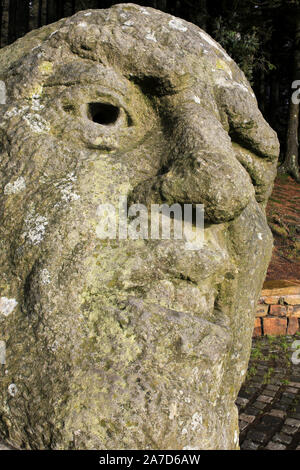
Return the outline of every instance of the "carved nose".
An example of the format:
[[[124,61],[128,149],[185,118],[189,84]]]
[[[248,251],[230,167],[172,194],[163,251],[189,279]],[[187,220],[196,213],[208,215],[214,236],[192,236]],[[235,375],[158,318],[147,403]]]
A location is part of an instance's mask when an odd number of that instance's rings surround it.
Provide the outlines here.
[[[172,139],[175,144],[174,152],[175,158],[170,173],[165,175],[162,185],[163,195],[174,195],[178,198],[183,195],[181,202],[198,203],[204,203],[206,218],[214,222],[222,222],[234,219],[246,206],[255,193],[248,173],[238,161],[233,150],[230,137],[214,113],[195,104],[181,107],[174,124],[172,131]]]
[[[204,204],[205,218],[215,223],[219,223],[231,220],[238,216],[254,196],[254,189],[249,175],[236,158],[228,134],[214,115],[207,111],[189,106],[180,110],[169,121],[170,126],[169,141],[169,157],[164,166],[164,173],[158,175],[150,181],[145,182],[135,189],[134,199],[142,203],[157,202],[188,204]]]

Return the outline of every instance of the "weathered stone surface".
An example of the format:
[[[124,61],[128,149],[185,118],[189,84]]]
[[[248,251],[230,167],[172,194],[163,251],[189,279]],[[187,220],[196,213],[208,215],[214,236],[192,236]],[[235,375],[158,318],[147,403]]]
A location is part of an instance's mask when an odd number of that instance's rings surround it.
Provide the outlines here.
[[[300,305],[295,305],[293,309],[293,311],[292,315],[295,317],[300,318]]]
[[[278,153],[278,141],[258,110],[256,99],[242,72],[217,43],[196,26],[155,10],[128,4],[105,10],[86,11],[33,32],[0,52],[0,78],[6,86],[6,104],[1,105],[1,256],[1,340],[6,342],[6,365],[1,377],[0,432],[13,446],[34,449],[191,449],[238,449],[238,421],[235,400],[247,369],[256,306],[271,253],[272,239],[263,208],[271,191]],[[183,240],[102,240],[97,237],[97,208],[100,203],[118,204],[120,194],[135,202],[204,203],[206,212],[205,245],[200,251],[186,251]]]
[[[298,305],[300,302],[300,295],[287,295],[289,296],[285,296],[284,300],[287,304],[292,305]]]
[[[269,305],[273,305],[277,304],[281,301],[283,300],[281,296],[271,296],[267,297],[261,297],[261,299],[265,304]]]
[[[264,282],[262,292],[262,296],[277,296],[296,295],[300,295],[300,286],[299,281],[283,280],[270,280],[272,281],[268,281]]]
[[[284,316],[289,316],[291,315],[293,311],[293,307],[284,305],[277,304],[279,305],[271,305],[270,307],[269,314],[272,315],[281,317]]]
[[[260,304],[257,306],[256,313],[256,317],[262,317],[267,315],[268,314],[269,306],[270,305]]]

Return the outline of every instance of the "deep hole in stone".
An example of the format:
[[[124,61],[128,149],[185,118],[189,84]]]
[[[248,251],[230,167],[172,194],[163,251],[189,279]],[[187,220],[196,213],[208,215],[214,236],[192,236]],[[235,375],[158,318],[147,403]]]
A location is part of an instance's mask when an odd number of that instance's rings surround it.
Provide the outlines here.
[[[94,122],[103,125],[108,125],[113,124],[117,121],[120,112],[119,108],[113,105],[105,103],[89,103],[88,107],[89,113],[89,118]]]

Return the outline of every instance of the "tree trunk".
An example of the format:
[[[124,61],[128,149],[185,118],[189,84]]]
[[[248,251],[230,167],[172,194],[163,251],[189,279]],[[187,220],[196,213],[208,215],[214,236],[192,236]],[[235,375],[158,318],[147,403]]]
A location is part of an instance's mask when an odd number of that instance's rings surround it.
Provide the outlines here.
[[[300,178],[298,158],[298,137],[299,115],[299,104],[294,104],[291,100],[289,108],[289,117],[287,135],[287,141],[286,154],[285,159],[283,165],[279,168],[279,173],[285,173],[289,174],[296,180],[300,183]]]
[[[57,19],[57,1],[55,0],[47,0],[47,24],[49,24],[55,22]]]
[[[2,21],[3,15],[2,17],[3,13],[3,3],[1,0],[0,5],[0,48],[1,46],[2,30]]]
[[[1,37],[1,47],[7,46],[8,42],[8,34],[9,14],[9,0],[3,0],[2,3],[2,8]]]
[[[266,102],[265,83],[265,71],[262,69],[260,72],[259,91],[259,105],[260,109],[263,114],[265,113],[266,106]]]
[[[208,30],[208,19],[207,0],[200,0],[199,5],[199,9],[197,9],[196,22],[199,27],[206,31]]]
[[[40,26],[45,26],[43,25],[47,24],[47,0],[40,0],[40,12],[39,10],[40,18],[40,22],[41,22]]]
[[[299,116],[299,104],[295,102],[294,103],[291,97],[289,108],[289,114],[287,134],[287,143],[285,159],[283,165],[279,168],[279,173],[289,173],[295,180],[300,182],[300,177],[298,155],[299,155],[298,148],[299,143],[298,140]],[[300,12],[298,12],[297,17],[295,34],[294,61],[294,80],[300,80]]]
[[[29,9],[29,31],[30,31],[39,27],[39,0],[33,0],[30,2]]]
[[[72,0],[67,0],[69,1],[64,2],[64,16],[67,17],[71,16],[73,13],[73,4]]]
[[[11,43],[18,38],[24,36],[28,32],[29,28],[29,1],[15,0],[10,0],[9,5],[9,43]]]
[[[268,121],[272,127],[276,130],[278,119],[277,113],[278,111],[280,100],[279,79],[278,73],[276,69],[272,74],[271,77],[270,99],[270,103],[268,113],[269,120]]]

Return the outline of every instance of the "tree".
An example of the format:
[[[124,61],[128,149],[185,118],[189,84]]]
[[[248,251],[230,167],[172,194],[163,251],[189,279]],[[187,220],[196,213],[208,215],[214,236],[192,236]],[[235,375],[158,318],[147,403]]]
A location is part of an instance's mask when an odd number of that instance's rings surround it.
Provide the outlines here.
[[[292,98],[294,94],[292,93],[289,106],[289,114],[287,130],[286,149],[285,159],[279,170],[280,173],[286,173],[290,175],[300,183],[299,160],[299,142],[298,138],[299,120],[299,104],[296,100]],[[294,51],[294,71],[293,82],[300,80],[300,9],[298,9],[295,16],[295,28]]]
[[[8,39],[9,11],[9,0],[4,0],[0,3],[2,3],[1,28],[1,47],[5,47],[8,43]]]
[[[29,2],[29,31],[30,31],[39,27],[39,2],[40,4],[39,0],[33,0]]]
[[[10,43],[14,41],[19,37],[24,35],[28,32],[29,28],[29,1],[17,0],[10,0],[9,5],[9,26],[8,35]]]

